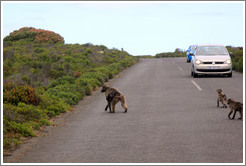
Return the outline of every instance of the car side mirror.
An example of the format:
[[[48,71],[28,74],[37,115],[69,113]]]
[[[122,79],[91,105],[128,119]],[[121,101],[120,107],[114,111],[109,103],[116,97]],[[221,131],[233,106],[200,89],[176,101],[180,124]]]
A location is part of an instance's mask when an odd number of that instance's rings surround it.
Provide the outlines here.
[[[228,53],[231,55],[229,56],[233,56],[233,53],[232,52]]]

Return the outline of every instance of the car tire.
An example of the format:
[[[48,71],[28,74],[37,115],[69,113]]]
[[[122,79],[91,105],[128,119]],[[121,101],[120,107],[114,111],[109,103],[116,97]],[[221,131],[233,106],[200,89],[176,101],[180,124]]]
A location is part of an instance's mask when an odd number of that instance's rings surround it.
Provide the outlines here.
[[[196,74],[193,68],[192,74],[193,72],[193,78],[197,78],[198,76],[197,72]]]
[[[193,73],[193,77],[196,78],[198,77],[198,73],[197,75],[194,71]]]
[[[227,73],[227,77],[232,77],[232,72],[228,74]]]
[[[194,66],[192,66],[191,72],[191,76],[194,76],[192,77],[197,78],[198,77],[198,73],[197,75],[194,70]]]

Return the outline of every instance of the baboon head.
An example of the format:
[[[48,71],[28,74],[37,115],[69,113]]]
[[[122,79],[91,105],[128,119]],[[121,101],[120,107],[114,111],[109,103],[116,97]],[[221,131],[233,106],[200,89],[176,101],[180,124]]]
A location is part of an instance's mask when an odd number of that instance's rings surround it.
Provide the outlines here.
[[[227,102],[228,106],[232,101],[232,99],[228,99]]]
[[[101,92],[105,92],[109,87],[108,85],[104,84],[102,88]]]
[[[220,89],[215,90],[219,93],[221,93],[223,91]]]

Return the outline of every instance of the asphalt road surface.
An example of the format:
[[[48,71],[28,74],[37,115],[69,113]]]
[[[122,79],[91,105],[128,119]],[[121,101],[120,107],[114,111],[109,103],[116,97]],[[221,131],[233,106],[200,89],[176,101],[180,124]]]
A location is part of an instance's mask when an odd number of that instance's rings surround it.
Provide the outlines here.
[[[76,106],[72,112],[65,114],[56,120],[57,125],[46,129],[44,136],[38,138],[30,145],[24,150],[17,150],[16,154],[9,158],[5,158],[5,162],[34,163],[243,163],[243,120],[237,120],[238,114],[235,120],[229,120],[227,116],[229,112],[229,108],[217,108],[217,94],[216,89],[221,88],[227,97],[242,102],[243,100],[243,75],[234,71],[232,78],[222,77],[208,77],[194,78],[190,76],[190,72],[191,64],[186,63],[185,58],[166,58],[160,59],[142,60],[137,64],[121,73],[117,79],[111,81],[110,85],[117,88],[126,96],[126,100],[128,107],[128,112],[123,114],[124,110],[119,103],[114,114],[103,111],[106,105],[105,95],[99,89]]]

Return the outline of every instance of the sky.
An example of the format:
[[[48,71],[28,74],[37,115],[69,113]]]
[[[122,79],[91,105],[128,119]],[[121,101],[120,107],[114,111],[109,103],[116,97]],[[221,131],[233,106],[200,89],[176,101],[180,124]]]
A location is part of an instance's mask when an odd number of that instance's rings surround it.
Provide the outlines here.
[[[114,48],[123,49],[132,55],[154,55],[164,52],[173,52],[177,48],[184,50],[188,49],[189,45],[198,44],[219,44],[235,46],[244,46],[245,26],[244,20],[245,10],[243,1],[239,2],[232,1],[230,2],[200,2],[192,1],[188,2],[144,1],[141,2],[125,1],[90,2],[76,1],[32,2],[28,1],[24,2],[8,2],[1,1],[2,12],[1,17],[2,28],[1,29],[2,39],[10,33],[23,27],[33,27],[39,29],[49,30],[59,34],[64,38],[66,44],[80,44],[91,43],[95,45],[103,45],[110,49]]]

